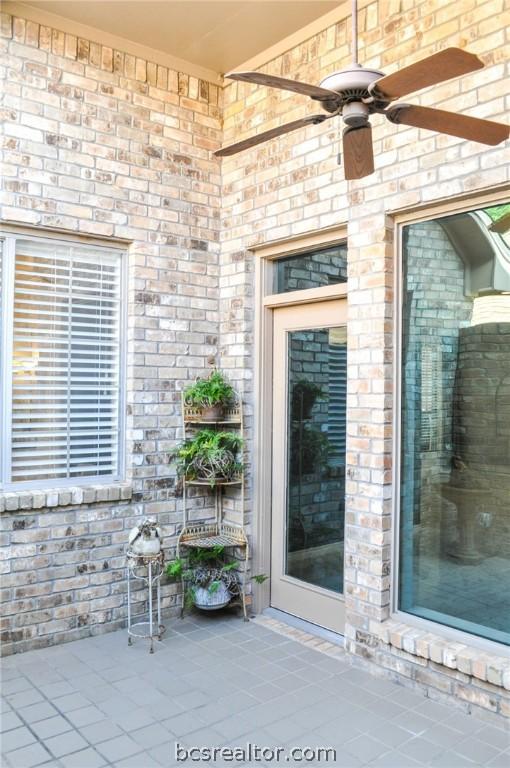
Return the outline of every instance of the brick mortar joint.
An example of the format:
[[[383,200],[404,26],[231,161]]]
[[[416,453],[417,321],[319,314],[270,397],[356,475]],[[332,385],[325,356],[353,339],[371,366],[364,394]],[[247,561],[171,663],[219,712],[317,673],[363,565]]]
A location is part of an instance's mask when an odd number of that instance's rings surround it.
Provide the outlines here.
[[[42,490],[32,490],[4,491],[0,492],[0,513],[24,512],[36,509],[54,508],[69,506],[87,505],[101,502],[128,501],[132,498],[133,488],[130,483],[122,482],[111,482],[113,483],[76,486],[60,487]]]
[[[506,690],[510,690],[510,658],[498,655],[467,644],[448,639],[427,629],[420,629],[413,625],[395,621],[394,619],[388,619],[373,629],[373,635],[388,646],[405,651],[412,655],[440,664],[453,671],[461,672],[481,681],[490,683]]]

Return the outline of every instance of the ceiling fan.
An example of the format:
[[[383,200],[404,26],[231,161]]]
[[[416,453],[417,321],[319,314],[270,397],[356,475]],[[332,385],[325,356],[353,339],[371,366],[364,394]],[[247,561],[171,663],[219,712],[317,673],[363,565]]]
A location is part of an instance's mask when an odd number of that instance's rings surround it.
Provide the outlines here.
[[[235,72],[225,75],[229,79],[268,86],[302,94],[319,103],[324,112],[307,116],[261,133],[218,150],[214,154],[219,157],[232,155],[281,135],[311,124],[318,124],[340,115],[344,124],[342,137],[345,179],[359,179],[374,172],[374,158],[369,116],[374,113],[383,114],[390,122],[423,128],[490,145],[495,145],[505,140],[510,135],[510,127],[499,123],[432,108],[392,102],[408,94],[458,76],[483,68],[483,62],[475,55],[454,47],[444,49],[389,76],[380,71],[361,66],[357,61],[357,1],[352,0],[352,47],[353,61],[351,66],[327,76],[318,86],[259,72]]]

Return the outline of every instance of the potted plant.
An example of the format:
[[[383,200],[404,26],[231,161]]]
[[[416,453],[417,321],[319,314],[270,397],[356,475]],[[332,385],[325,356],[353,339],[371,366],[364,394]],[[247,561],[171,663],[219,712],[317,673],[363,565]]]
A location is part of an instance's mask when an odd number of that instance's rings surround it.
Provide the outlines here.
[[[191,438],[186,439],[176,447],[172,454],[172,460],[176,463],[178,475],[188,481],[197,481],[208,482],[211,488],[223,483],[230,482],[239,478],[243,470],[243,463],[237,458],[243,442],[239,433],[230,431],[220,431],[206,428],[200,430]]]
[[[233,388],[230,384],[218,370],[214,370],[207,378],[198,378],[193,385],[189,386],[184,392],[184,401],[186,405],[201,409],[200,418],[204,421],[217,421],[221,419],[225,407],[233,403],[236,398],[235,392]]]
[[[299,425],[292,428],[290,467],[292,475],[296,477],[303,475],[314,473],[318,470],[326,467],[331,446],[330,442],[326,434],[314,427],[307,425],[303,426]]]
[[[166,574],[173,579],[181,579],[186,583],[186,587],[183,598],[185,608],[194,606],[202,610],[217,610],[226,606],[231,600],[239,594],[239,582],[237,572],[238,562],[234,560],[228,562],[224,546],[218,545],[211,548],[190,548],[186,559],[177,558],[167,564]]]
[[[292,420],[296,421],[310,418],[312,409],[317,399],[325,399],[324,391],[317,385],[312,382],[305,379],[299,379],[292,387],[291,408]]]

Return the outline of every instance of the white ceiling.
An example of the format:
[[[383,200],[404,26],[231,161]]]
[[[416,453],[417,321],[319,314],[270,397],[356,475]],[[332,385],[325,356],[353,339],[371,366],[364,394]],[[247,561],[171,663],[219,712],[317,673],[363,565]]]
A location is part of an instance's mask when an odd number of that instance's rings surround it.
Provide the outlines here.
[[[154,49],[222,74],[234,68],[342,4],[340,0],[71,0],[30,0],[26,4]]]

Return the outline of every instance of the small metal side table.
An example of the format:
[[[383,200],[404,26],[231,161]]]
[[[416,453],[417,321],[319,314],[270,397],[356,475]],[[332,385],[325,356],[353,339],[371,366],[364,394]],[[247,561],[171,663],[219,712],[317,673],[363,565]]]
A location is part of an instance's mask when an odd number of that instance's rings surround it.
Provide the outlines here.
[[[126,555],[127,583],[128,611],[128,645],[132,645],[132,638],[150,639],[150,653],[154,653],[154,647],[153,643],[155,636],[160,641],[165,630],[164,626],[161,622],[161,579],[164,568],[164,555],[163,551],[155,555],[141,555],[128,551]],[[148,620],[133,622],[131,612],[131,579],[144,582],[148,589]],[[154,587],[156,587],[156,607],[153,600]]]

